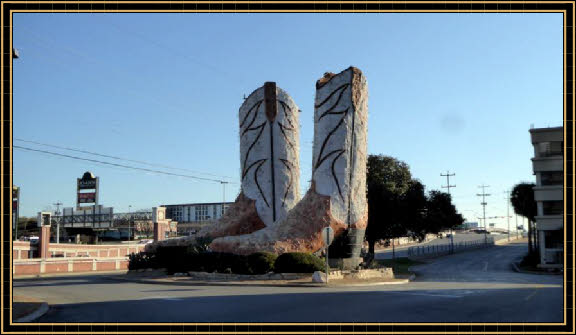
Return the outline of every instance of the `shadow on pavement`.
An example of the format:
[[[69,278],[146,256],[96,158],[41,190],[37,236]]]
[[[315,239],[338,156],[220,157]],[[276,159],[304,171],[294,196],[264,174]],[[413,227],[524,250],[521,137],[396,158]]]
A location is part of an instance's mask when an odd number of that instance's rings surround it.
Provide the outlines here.
[[[115,323],[132,322],[328,322],[435,322],[439,323],[460,322],[496,322],[501,323],[562,322],[562,291],[549,288],[542,288],[536,291],[528,289],[494,289],[483,292],[468,291],[464,290],[445,293],[427,290],[411,291],[373,291],[263,294],[239,294],[223,296],[177,297],[150,297],[137,300],[53,305],[50,312],[37,321],[45,323],[111,322]],[[545,309],[540,308],[543,303],[547,304]]]

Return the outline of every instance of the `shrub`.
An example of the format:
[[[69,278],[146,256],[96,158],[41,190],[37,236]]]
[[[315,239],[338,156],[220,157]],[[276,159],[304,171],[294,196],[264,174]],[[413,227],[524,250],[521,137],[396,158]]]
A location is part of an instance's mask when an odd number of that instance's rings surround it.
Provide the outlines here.
[[[131,253],[129,256],[128,270],[132,270],[152,268],[157,268],[158,266],[155,255],[143,252],[138,253]]]
[[[169,274],[172,274],[176,272],[186,272],[190,270],[191,266],[191,255],[187,251],[188,246],[158,246],[155,253],[158,267],[161,268],[166,268],[166,272]]]
[[[211,272],[228,273],[230,272],[240,274],[250,274],[250,269],[246,260],[246,256],[237,255],[229,253],[209,252],[204,253],[192,254],[190,258],[191,271]]]
[[[309,273],[317,271],[322,271],[325,266],[323,261],[318,257],[311,254],[305,253],[284,253],[277,258],[274,264],[274,271],[277,273]]]
[[[188,253],[203,253],[208,252],[209,246],[213,239],[209,237],[198,237],[196,238],[195,239],[195,243],[189,246],[187,250]]]
[[[275,262],[278,256],[276,254],[265,252],[259,252],[248,255],[246,260],[250,270],[250,274],[265,274],[269,272],[273,271]]]

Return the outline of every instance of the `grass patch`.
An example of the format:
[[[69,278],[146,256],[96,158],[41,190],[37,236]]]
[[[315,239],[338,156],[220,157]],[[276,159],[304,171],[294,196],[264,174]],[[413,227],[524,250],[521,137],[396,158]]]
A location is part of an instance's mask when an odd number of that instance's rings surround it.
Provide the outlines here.
[[[382,266],[389,267],[393,269],[395,275],[409,275],[413,273],[408,270],[411,266],[421,264],[426,264],[420,261],[412,260],[406,257],[402,257],[394,259],[376,260],[373,261]]]

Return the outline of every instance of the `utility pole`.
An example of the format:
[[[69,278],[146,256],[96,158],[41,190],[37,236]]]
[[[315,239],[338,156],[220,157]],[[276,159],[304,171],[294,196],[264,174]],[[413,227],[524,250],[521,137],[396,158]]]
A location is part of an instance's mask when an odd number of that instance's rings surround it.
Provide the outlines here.
[[[447,170],[447,174],[441,174],[439,175],[447,177],[447,184],[446,186],[442,186],[442,188],[447,188],[447,191],[449,195],[450,193],[450,188],[456,187],[456,185],[450,185],[450,181],[449,180],[451,176],[455,176],[455,173],[451,174]]]
[[[485,245],[487,241],[487,233],[486,214],[486,208],[487,202],[486,204],[485,198],[486,196],[490,196],[490,194],[486,194],[485,192],[485,188],[490,186],[488,185],[483,185],[485,184],[481,185],[478,187],[483,189],[481,194],[477,194],[477,196],[482,196],[482,200],[481,204],[483,207],[483,213],[484,229]]]
[[[452,187],[456,187],[456,185],[450,185],[450,180],[449,182],[450,176],[455,176],[455,173],[452,174],[451,175],[447,169],[447,173],[445,175],[441,173],[441,176],[443,176],[447,177],[447,184],[446,186],[442,186],[442,188],[447,188],[448,193],[450,196],[450,188]],[[454,239],[453,235],[453,231],[451,227],[450,229],[451,247],[451,253],[454,253],[454,243],[453,239]]]
[[[507,217],[508,235],[508,240],[510,243],[510,217],[511,219],[510,212],[510,205],[511,201],[510,194],[511,193],[510,190],[504,191],[505,194],[507,194]]]
[[[58,220],[58,222],[56,226],[56,243],[60,243],[60,227],[61,217],[59,222]],[[55,212],[56,216],[59,216],[60,214],[60,206],[63,205],[60,201],[56,201],[58,202],[53,204],[54,205],[57,207]]]

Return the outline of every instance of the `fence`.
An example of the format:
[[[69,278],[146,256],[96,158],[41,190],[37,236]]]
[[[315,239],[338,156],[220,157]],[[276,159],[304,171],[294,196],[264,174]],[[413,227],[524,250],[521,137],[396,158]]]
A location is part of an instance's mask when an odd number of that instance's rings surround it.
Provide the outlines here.
[[[443,244],[437,244],[422,246],[416,246],[408,248],[408,257],[413,257],[413,258],[433,256],[449,254],[463,251],[467,250],[490,247],[494,245],[494,237],[486,237],[486,239],[482,238],[477,240],[457,242],[452,244],[451,243]]]

